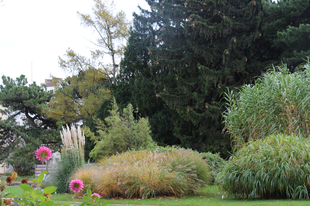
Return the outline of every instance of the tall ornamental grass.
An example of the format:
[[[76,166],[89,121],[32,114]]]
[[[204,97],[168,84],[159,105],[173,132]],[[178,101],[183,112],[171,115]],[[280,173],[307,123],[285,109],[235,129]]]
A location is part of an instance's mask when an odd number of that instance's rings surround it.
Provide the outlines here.
[[[104,197],[145,198],[164,196],[178,196],[192,195],[197,193],[200,187],[204,186],[210,182],[210,171],[209,167],[202,158],[195,154],[194,152],[183,149],[176,149],[170,152],[134,151],[129,151],[118,155],[114,155],[108,158],[102,159],[99,164],[98,168],[92,168],[94,171],[91,176],[92,182],[95,185],[93,191],[97,192]]]
[[[217,177],[217,182],[221,189],[237,197],[246,198],[272,198],[303,199],[309,199],[310,181],[310,143],[309,139],[305,139],[294,135],[287,135],[281,134],[279,135],[272,135],[263,140],[258,140],[250,143],[241,149],[234,155],[231,158],[221,173]]]
[[[288,134],[300,134],[305,137],[310,138],[310,132],[310,65],[309,62],[300,67],[300,70],[294,73],[290,73],[285,65],[274,69],[268,72],[255,82],[255,85],[244,85],[238,94],[230,90],[226,95],[228,106],[226,111],[223,115],[226,128],[231,135],[233,143],[237,148],[244,146],[248,141],[261,139],[272,134],[277,134],[281,133]]]
[[[57,192],[64,192],[62,193],[70,192],[69,184],[71,180],[72,175],[75,170],[84,166],[84,153],[85,137],[78,126],[77,130],[74,125],[71,125],[71,129],[67,126],[61,133],[60,132],[63,145],[61,156],[61,161],[58,162],[58,167],[55,173],[51,175],[52,177],[52,182],[57,188]]]

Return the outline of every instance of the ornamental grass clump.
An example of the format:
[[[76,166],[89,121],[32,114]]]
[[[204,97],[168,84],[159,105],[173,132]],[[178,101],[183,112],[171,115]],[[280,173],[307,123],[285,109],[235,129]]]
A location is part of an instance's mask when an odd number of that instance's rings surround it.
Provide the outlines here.
[[[52,183],[57,187],[57,192],[65,193],[70,191],[69,184],[72,175],[75,170],[84,166],[84,153],[85,137],[81,130],[79,126],[76,130],[75,125],[71,125],[71,129],[67,124],[67,127],[63,129],[60,133],[63,145],[61,156],[61,161],[58,162],[57,167],[57,171],[51,174]]]
[[[221,173],[217,177],[217,182],[222,189],[236,197],[247,198],[277,198],[300,199],[309,199],[310,181],[310,141],[307,139],[293,135],[288,135],[281,134],[277,135],[272,135],[263,140],[258,140],[250,143],[241,149],[234,155],[231,158]]]
[[[94,191],[95,187],[95,183],[93,181],[92,183],[92,178],[97,169],[97,166],[92,166],[86,167],[87,166],[79,168],[76,170],[75,170],[71,178],[73,179],[77,179],[81,180],[84,184],[85,185],[83,189],[79,192],[78,192],[77,196],[81,196],[87,192],[87,188],[90,186]]]
[[[209,166],[205,163],[203,159],[198,156],[194,152],[183,149],[176,149],[170,152],[132,151],[123,153],[119,155],[114,155],[109,158],[104,159],[100,162],[100,166],[92,179],[96,186],[95,191],[103,197],[148,198],[162,196],[179,196],[192,195],[197,193],[199,188],[206,185],[210,182],[210,171]]]
[[[200,157],[202,157],[204,160],[209,166],[211,170],[212,183],[214,184],[215,178],[217,177],[218,173],[220,173],[225,166],[226,165],[226,161],[222,158],[220,157],[219,153],[215,154],[214,154],[210,152],[205,152],[207,153],[199,153]]]
[[[194,153],[202,158],[209,167],[211,171],[211,184],[214,184],[215,179],[217,175],[224,167],[226,163],[226,161],[222,158],[220,157],[219,153],[215,154],[208,152],[203,153],[196,151],[191,150],[193,149],[185,149],[187,150]],[[180,149],[178,146],[167,146],[163,147],[158,147],[151,151],[164,152],[172,152],[172,151]]]

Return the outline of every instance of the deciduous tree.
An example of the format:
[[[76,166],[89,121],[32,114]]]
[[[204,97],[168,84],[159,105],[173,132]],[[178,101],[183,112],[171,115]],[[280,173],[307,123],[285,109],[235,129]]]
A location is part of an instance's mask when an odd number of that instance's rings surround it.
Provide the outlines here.
[[[99,37],[96,44],[98,47],[97,51],[93,51],[93,56],[99,58],[97,57],[102,57],[103,54],[107,54],[110,55],[112,62],[112,69],[113,83],[115,80],[118,64],[116,61],[116,57],[123,54],[124,47],[122,44],[122,40],[126,39],[129,34],[128,30],[129,22],[127,22],[125,13],[123,11],[117,12],[114,16],[113,12],[114,6],[114,2],[98,0],[94,0],[95,4],[93,11],[93,15],[84,14],[78,13],[82,20],[83,24],[94,29],[98,33]]]
[[[55,77],[53,80],[55,87],[55,92],[47,107],[44,110],[48,117],[52,118],[58,121],[59,126],[89,119],[99,110],[101,104],[106,100],[110,98],[110,90],[105,86],[108,82],[108,78],[105,72],[101,69],[95,69],[96,63],[84,57],[77,54],[71,50],[67,51],[66,59],[60,58],[60,66],[65,70],[73,71],[74,74],[61,81]]]

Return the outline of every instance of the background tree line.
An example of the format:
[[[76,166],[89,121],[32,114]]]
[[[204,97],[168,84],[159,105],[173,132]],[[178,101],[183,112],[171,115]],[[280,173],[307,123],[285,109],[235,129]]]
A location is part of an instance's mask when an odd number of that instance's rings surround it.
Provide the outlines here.
[[[35,85],[26,86],[26,81],[23,76],[15,81],[4,76],[0,94],[0,103],[10,110],[25,113],[31,127],[15,125],[13,117],[8,127],[8,120],[1,120],[1,143],[6,144],[7,138],[20,137],[26,146],[36,140],[38,144],[47,143],[59,143],[57,129],[66,124],[79,121],[93,133],[98,136],[94,117],[103,121],[109,114],[111,107],[111,97],[115,97],[121,112],[129,103],[139,110],[135,118],[148,117],[153,140],[159,145],[176,145],[204,152],[220,153],[224,157],[229,156],[231,149],[230,136],[225,134],[222,115],[226,104],[223,94],[227,89],[236,90],[245,84],[251,83],[271,66],[286,63],[292,72],[310,53],[310,2],[306,0],[281,0],[277,2],[260,0],[148,0],[149,9],[141,9],[139,14],[134,13],[134,19],[131,29],[122,12],[113,15],[110,4],[99,0],[95,0],[94,14],[80,14],[82,22],[87,26],[94,29],[98,33],[97,48],[91,52],[91,58],[83,57],[69,49],[64,57],[59,59],[60,66],[73,74],[61,82],[55,82],[57,89],[54,94],[47,92]],[[2,159],[7,158],[18,144],[9,143],[10,147],[0,147]],[[88,135],[85,158],[95,145]],[[109,54],[113,63],[109,65],[103,62],[103,54]],[[44,136],[47,128],[55,133],[54,139]],[[115,42],[122,39],[127,40],[126,47]],[[124,55],[118,64],[116,55]],[[25,96],[26,89],[32,95]],[[42,119],[34,122],[34,117]],[[28,115],[30,109],[32,114]]]

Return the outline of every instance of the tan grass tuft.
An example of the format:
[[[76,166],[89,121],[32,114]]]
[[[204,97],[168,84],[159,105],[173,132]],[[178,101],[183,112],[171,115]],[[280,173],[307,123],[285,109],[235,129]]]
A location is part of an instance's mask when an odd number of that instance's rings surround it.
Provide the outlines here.
[[[80,126],[77,127],[77,130],[73,124],[71,124],[71,130],[67,124],[65,129],[63,126],[62,128],[62,132],[60,132],[60,135],[62,140],[64,152],[74,149],[80,152],[83,160],[84,158],[84,152],[85,138],[84,133],[81,132]]]

